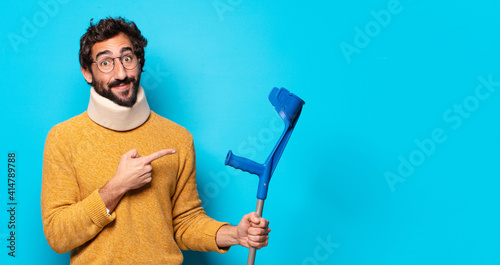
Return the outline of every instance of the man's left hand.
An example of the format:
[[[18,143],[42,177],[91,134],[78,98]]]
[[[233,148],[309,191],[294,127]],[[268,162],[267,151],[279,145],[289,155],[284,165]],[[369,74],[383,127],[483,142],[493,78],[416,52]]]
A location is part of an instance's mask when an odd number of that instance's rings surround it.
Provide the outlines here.
[[[268,226],[269,225],[269,221],[263,218],[259,217],[255,211],[246,215],[244,215],[237,227],[237,239],[240,245],[248,248],[253,247],[259,249],[268,245],[268,241],[269,237],[268,235],[271,230]]]

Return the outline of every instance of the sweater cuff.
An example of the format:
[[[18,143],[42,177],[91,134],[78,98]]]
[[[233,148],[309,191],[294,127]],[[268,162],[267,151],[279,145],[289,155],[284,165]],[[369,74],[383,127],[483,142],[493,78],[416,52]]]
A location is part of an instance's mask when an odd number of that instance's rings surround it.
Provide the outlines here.
[[[223,222],[213,221],[215,222],[211,222],[205,229],[204,234],[206,241],[211,243],[208,247],[210,249],[207,251],[214,251],[220,253],[227,253],[230,247],[221,248],[217,245],[216,240],[216,236],[217,232],[221,227],[225,225],[229,225],[229,223]]]
[[[87,214],[94,224],[101,228],[112,222],[116,217],[115,211],[110,215],[107,213],[105,205],[97,190],[96,190],[82,201],[83,207]]]

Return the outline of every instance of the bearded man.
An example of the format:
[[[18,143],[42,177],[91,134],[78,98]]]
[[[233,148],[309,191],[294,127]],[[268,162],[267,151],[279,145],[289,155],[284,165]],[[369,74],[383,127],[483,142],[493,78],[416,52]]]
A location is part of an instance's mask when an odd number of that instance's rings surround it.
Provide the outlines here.
[[[217,221],[207,216],[201,205],[196,185],[195,153],[192,136],[186,129],[150,110],[140,79],[145,62],[145,49],[147,41],[134,23],[121,18],[106,18],[95,24],[91,23],[85,34],[81,37],[79,57],[82,73],[86,81],[91,85],[89,105],[85,112],[55,126],[49,132],[45,143],[41,202],[44,232],[49,245],[58,253],[70,252],[70,264],[181,264],[183,260],[181,250],[216,251],[224,254],[233,245],[261,248],[267,245],[269,229],[267,220],[252,213],[245,215],[237,227]]]

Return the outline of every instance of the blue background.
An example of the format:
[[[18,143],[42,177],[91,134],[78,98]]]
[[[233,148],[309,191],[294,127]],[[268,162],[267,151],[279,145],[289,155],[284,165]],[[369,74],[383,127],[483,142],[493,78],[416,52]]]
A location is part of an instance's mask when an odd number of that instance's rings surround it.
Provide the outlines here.
[[[6,165],[8,152],[16,152],[16,202],[16,259],[8,256],[7,170],[5,166],[0,184],[0,264],[68,264],[70,256],[53,253],[44,238],[40,210],[42,159],[45,137],[52,126],[86,110],[90,91],[81,74],[78,61],[79,38],[85,32],[91,18],[98,20],[108,16],[122,16],[135,21],[148,41],[145,72],[141,80],[152,110],[188,128],[194,136],[197,151],[199,192],[207,212],[214,218],[237,224],[242,215],[255,210],[257,177],[223,166],[227,150],[263,162],[281,134],[283,124],[266,98],[272,87],[285,87],[306,101],[301,117],[274,174],[263,214],[270,220],[272,231],[269,246],[257,252],[257,264],[500,264],[500,164],[500,91],[499,50],[500,2],[491,0],[475,1],[384,0],[332,1],[251,1],[245,0],[149,1],[42,1],[12,1],[2,4],[1,49],[0,73],[4,82],[0,99],[1,113],[0,154]],[[234,247],[226,254],[185,252],[185,264],[245,264],[247,249]]]

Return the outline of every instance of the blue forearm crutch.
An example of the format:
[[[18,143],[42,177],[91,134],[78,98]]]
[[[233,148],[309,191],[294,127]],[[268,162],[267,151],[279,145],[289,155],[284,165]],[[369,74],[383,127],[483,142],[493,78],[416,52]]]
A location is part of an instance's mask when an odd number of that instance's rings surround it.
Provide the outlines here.
[[[302,99],[283,88],[273,88],[269,96],[269,100],[285,123],[284,131],[279,140],[264,164],[260,164],[246,158],[235,156],[230,150],[228,153],[225,162],[225,164],[258,176],[259,180],[257,195],[257,203],[256,212],[261,218],[262,216],[264,201],[266,199],[270,180],[273,173],[293,130],[298,119],[301,113],[302,107],[305,103]],[[256,250],[255,248],[251,247],[248,255],[247,265],[253,265],[255,260]]]

